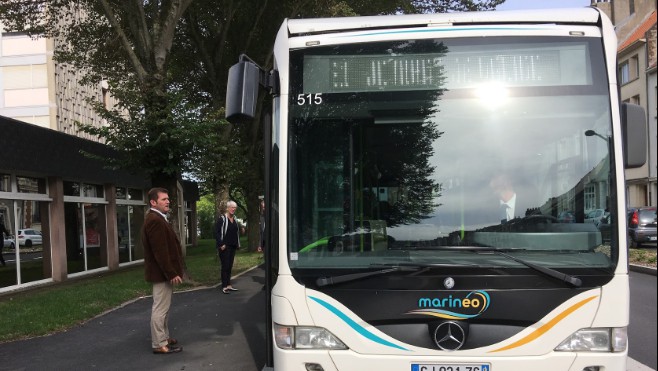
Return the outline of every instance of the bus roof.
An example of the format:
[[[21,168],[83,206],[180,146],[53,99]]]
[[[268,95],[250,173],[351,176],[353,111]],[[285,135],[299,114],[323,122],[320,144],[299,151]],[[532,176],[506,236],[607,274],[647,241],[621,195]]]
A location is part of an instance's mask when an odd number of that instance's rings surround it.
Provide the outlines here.
[[[392,27],[424,27],[430,25],[438,25],[503,23],[510,24],[549,23],[572,24],[598,24],[600,13],[596,8],[590,7],[580,8],[520,10],[500,11],[465,12],[401,15],[371,16],[325,18],[287,19],[287,26],[290,35],[306,34],[305,35],[349,30],[391,28]]]

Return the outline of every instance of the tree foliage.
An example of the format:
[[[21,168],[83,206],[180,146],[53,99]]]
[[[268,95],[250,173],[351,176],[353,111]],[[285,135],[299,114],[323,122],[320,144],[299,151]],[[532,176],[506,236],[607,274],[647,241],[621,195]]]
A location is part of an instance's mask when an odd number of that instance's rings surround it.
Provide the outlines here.
[[[103,138],[123,156],[111,165],[151,175],[152,183],[170,188],[170,195],[176,195],[174,182],[182,173],[189,172],[202,181],[204,189],[216,194],[218,205],[230,197],[244,199],[240,207],[248,212],[248,223],[258,224],[258,196],[264,193],[262,128],[261,119],[244,126],[234,126],[223,120],[227,71],[243,52],[265,68],[272,68],[272,47],[280,25],[285,18],[298,18],[458,11],[491,10],[505,0],[279,0],[225,0],[217,1],[183,0],[154,1],[98,0],[5,0],[0,3],[0,17],[6,29],[27,32],[31,35],[52,37],[56,41],[54,60],[78,70],[83,76],[82,83],[92,86],[103,80],[109,82],[111,94],[121,102],[112,110],[95,103],[96,110],[109,122],[106,127],[96,128],[80,123],[84,130]]]
[[[210,194],[202,195],[200,199],[197,203],[197,216],[199,232],[199,237],[203,239],[210,239],[214,238],[215,212],[215,205],[214,196]]]

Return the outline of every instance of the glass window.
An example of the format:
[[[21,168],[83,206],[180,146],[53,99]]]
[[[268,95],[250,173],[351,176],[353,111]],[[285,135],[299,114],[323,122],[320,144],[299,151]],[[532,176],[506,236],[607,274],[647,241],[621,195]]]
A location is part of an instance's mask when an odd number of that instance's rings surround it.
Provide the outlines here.
[[[119,259],[120,263],[124,263],[133,261],[143,259],[143,249],[139,235],[144,218],[144,207],[124,205],[117,205],[117,221],[118,237]]]
[[[34,39],[29,36],[16,33],[4,33],[2,38],[0,38],[2,47],[0,50],[3,56],[33,55],[38,54],[43,54],[47,52],[46,38],[42,38]]]
[[[49,223],[42,223],[40,216],[47,215],[48,203],[37,201],[0,199],[0,222],[4,227],[0,226],[4,231],[2,254],[2,261],[4,266],[0,267],[0,288],[51,278],[51,263],[49,231],[43,228]],[[20,261],[20,275],[17,270]],[[18,210],[18,214],[14,215],[14,209]]]
[[[630,68],[629,63],[630,62],[626,61],[620,64],[619,69],[619,76],[620,82],[621,84],[625,84],[629,82],[630,80]]]
[[[31,116],[15,116],[14,119],[21,121],[48,128],[50,127],[50,118],[51,117],[47,116],[29,115]]]
[[[64,181],[64,195],[69,196],[75,196],[79,197],[80,195],[80,184],[76,182],[66,181]]]
[[[0,174],[0,192],[11,192],[11,176],[8,174]]]
[[[105,206],[98,204],[67,202],[65,205],[65,226],[67,253],[67,266],[69,274],[108,266],[107,257]]]
[[[595,208],[596,206],[596,197],[594,185],[589,184],[591,185],[586,186],[584,191],[585,207],[586,210],[590,210]]]
[[[4,87],[6,89],[26,89],[47,87],[47,72],[45,63],[40,65],[32,65],[10,66],[2,67]]]
[[[126,188],[124,187],[116,187],[116,196],[117,200],[122,200],[126,199],[127,194],[126,192]]]
[[[82,196],[84,197],[103,198],[104,196],[104,189],[102,185],[84,183],[83,186],[83,192]]]
[[[639,77],[639,60],[637,55],[633,55],[627,60],[622,62],[619,66],[619,78],[621,84],[625,84],[631,82]]]
[[[128,190],[129,196],[127,197],[131,200],[138,201],[144,201],[143,190],[140,189],[130,188]]]
[[[633,80],[638,78],[639,76],[639,60],[638,55],[635,55],[630,58],[629,63],[630,61],[630,79]]]
[[[16,178],[17,182],[17,186],[18,192],[23,193],[31,193],[46,194],[46,183],[44,178],[35,178],[31,177],[17,176]]]
[[[514,275],[528,268],[500,255],[475,253],[474,249],[519,249],[515,256],[543,266],[583,272],[594,267],[610,277],[617,261],[602,245],[601,233],[593,223],[585,223],[585,186],[615,180],[608,143],[611,133],[610,101],[601,42],[594,38],[528,37],[491,37],[487,38],[412,40],[321,47],[291,51],[289,117],[287,242],[291,267],[298,277],[312,277],[315,269],[368,269],[381,264],[437,264],[458,267],[471,274],[479,266],[498,267]],[[593,201],[606,208],[617,203],[606,196],[607,186],[593,186]]]

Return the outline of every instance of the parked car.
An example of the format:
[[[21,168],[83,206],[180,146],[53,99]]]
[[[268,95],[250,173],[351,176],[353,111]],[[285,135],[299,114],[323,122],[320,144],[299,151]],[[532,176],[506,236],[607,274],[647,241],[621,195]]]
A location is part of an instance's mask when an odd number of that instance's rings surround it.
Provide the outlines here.
[[[628,208],[628,218],[627,222],[628,226],[628,234],[630,242],[630,246],[634,248],[640,247],[644,242],[657,242],[657,237],[656,206],[650,207]]]
[[[5,235],[4,238],[3,248],[6,249],[13,249],[15,246],[14,241],[14,237],[10,235],[9,236]]]
[[[575,223],[575,214],[571,211],[563,211],[558,214],[558,220],[562,223]]]
[[[584,222],[589,223],[593,223],[596,225],[600,224],[599,223],[606,214],[605,210],[603,209],[596,209],[589,211],[585,216]]]
[[[34,245],[42,244],[42,235],[40,231],[33,229],[20,229],[17,234],[18,238],[19,246],[30,247]]]

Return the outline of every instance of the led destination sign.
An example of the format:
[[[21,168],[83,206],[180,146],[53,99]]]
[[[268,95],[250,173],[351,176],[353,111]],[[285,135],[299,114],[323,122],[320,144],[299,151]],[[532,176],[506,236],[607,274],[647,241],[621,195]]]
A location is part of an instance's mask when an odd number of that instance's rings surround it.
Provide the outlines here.
[[[586,51],[583,44],[581,48],[568,49],[550,48],[499,51],[434,53],[370,55],[304,55],[304,93],[372,92],[471,88],[483,83],[496,82],[511,86],[586,85],[589,76],[583,55]]]

